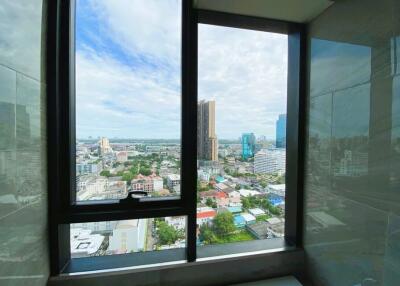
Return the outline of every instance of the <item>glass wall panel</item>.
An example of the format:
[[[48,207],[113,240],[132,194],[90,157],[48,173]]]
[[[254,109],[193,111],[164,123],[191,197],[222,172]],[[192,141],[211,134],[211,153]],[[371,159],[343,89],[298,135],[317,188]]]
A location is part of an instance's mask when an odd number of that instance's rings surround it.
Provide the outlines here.
[[[287,35],[201,24],[199,28],[198,107],[197,145],[198,151],[197,212],[198,246],[223,244],[284,237],[285,188],[287,73],[288,40]]]
[[[398,70],[398,15],[400,7],[396,1],[384,0],[379,2],[367,0],[363,1],[339,1],[310,23],[309,30],[310,91],[307,95],[307,110],[308,118],[307,131],[305,199],[305,219],[304,245],[309,276],[315,285],[397,285],[400,280],[399,223],[400,214],[399,175],[399,88],[397,76]]]
[[[70,237],[71,257],[76,258],[111,255],[164,250],[182,248],[186,248],[186,217],[182,216],[176,217],[154,218],[112,221],[106,221],[70,224]]]
[[[144,191],[148,197],[180,196],[180,157],[181,63],[181,0],[155,1],[96,1],[77,0],[76,8],[76,146],[77,201],[125,198],[129,192]]]

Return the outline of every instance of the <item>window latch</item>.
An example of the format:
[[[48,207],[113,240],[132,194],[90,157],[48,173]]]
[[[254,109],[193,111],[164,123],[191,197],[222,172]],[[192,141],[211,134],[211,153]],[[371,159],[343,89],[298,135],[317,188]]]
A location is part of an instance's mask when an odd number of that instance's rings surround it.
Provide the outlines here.
[[[130,191],[125,199],[122,199],[118,202],[123,203],[140,202],[140,199],[148,196],[148,193],[144,191]]]

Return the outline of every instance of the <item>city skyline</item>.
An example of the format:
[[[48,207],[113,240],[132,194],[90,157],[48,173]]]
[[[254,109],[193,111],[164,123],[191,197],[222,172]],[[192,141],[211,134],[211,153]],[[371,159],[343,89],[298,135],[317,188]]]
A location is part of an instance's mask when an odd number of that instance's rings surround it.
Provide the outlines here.
[[[149,138],[121,137],[111,137],[100,135],[96,136],[90,136],[86,138],[77,138],[77,140],[100,140],[101,138],[105,138],[113,140],[119,140],[117,139],[126,140],[154,140],[154,141],[158,140],[179,141],[180,141],[180,138]],[[266,135],[262,134],[257,134],[253,132],[244,132],[242,133],[238,133],[238,137],[226,138],[219,138],[219,136],[215,136],[217,141],[218,142],[222,140],[237,141],[239,145],[240,144],[242,139],[243,134],[251,133],[258,138],[265,138],[266,141],[272,141],[276,142],[277,138],[277,134],[279,133],[275,132],[275,137],[267,137]],[[277,123],[283,115],[286,117],[286,114],[279,114],[278,118],[275,124],[277,127]],[[283,130],[286,131],[286,121]],[[286,140],[286,137],[281,139]],[[215,132],[214,135],[218,135]],[[215,125],[215,121],[214,119],[214,123]]]
[[[179,139],[181,126],[180,61],[180,1],[174,0],[160,2],[150,1],[145,5],[141,5],[140,1],[120,1],[112,5],[107,2],[77,1],[76,61],[77,138],[99,137],[119,138]],[[216,134],[221,139],[236,139],[241,133],[252,132],[273,139],[275,131],[275,118],[286,110],[287,36],[276,34],[220,27],[211,29],[206,25],[199,25],[199,47],[213,43],[199,55],[199,99],[217,100],[216,111],[217,115]],[[218,58],[218,54],[227,54],[226,40],[233,43],[228,49],[235,56]],[[146,26],[147,34],[138,23],[146,23],[147,18],[155,19],[150,25]],[[235,130],[229,127],[233,117],[237,121]],[[164,46],[153,44],[163,38]],[[225,40],[215,44],[216,38]],[[252,97],[251,101],[244,101],[248,97]],[[246,57],[237,56],[246,53]],[[128,30],[124,27],[135,27]]]

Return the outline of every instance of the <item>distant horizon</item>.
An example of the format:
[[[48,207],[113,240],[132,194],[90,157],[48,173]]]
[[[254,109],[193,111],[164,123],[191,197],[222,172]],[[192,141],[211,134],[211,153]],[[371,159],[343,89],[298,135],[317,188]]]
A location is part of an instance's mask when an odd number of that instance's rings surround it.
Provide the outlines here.
[[[144,138],[124,137],[113,137],[103,136],[99,136],[93,137],[92,135],[89,139],[89,137],[85,138],[76,138],[77,141],[82,140],[98,140],[102,138],[106,138],[110,140],[153,140],[153,141],[157,140],[164,141],[162,140],[173,141],[179,141],[182,139],[178,138]],[[218,141],[240,141],[240,140],[241,135],[236,138],[218,138],[217,136]],[[274,141],[277,139],[275,138],[267,138],[266,136],[266,141]],[[256,134],[255,134],[257,141],[260,136],[265,136],[263,135],[257,136]],[[248,132],[251,133],[253,132]]]

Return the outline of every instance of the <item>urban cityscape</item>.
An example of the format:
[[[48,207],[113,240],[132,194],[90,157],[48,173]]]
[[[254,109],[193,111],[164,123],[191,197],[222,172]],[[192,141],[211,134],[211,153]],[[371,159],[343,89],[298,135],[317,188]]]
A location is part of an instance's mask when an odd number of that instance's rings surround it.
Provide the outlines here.
[[[216,101],[203,101],[198,102],[198,118],[197,191],[197,213],[197,245],[217,244],[282,237],[284,233],[286,134],[286,114],[281,114],[276,120],[276,140],[269,140],[263,135],[257,136],[251,132],[239,134],[236,140],[218,139],[216,132],[215,111]],[[100,137],[77,140],[76,153],[76,201],[101,200],[117,200],[126,198],[128,194],[143,193],[148,197],[180,196],[180,140],[132,139],[123,139]],[[71,257],[81,257],[116,254],[186,247],[186,217],[166,217],[147,219],[82,223],[71,224]]]

